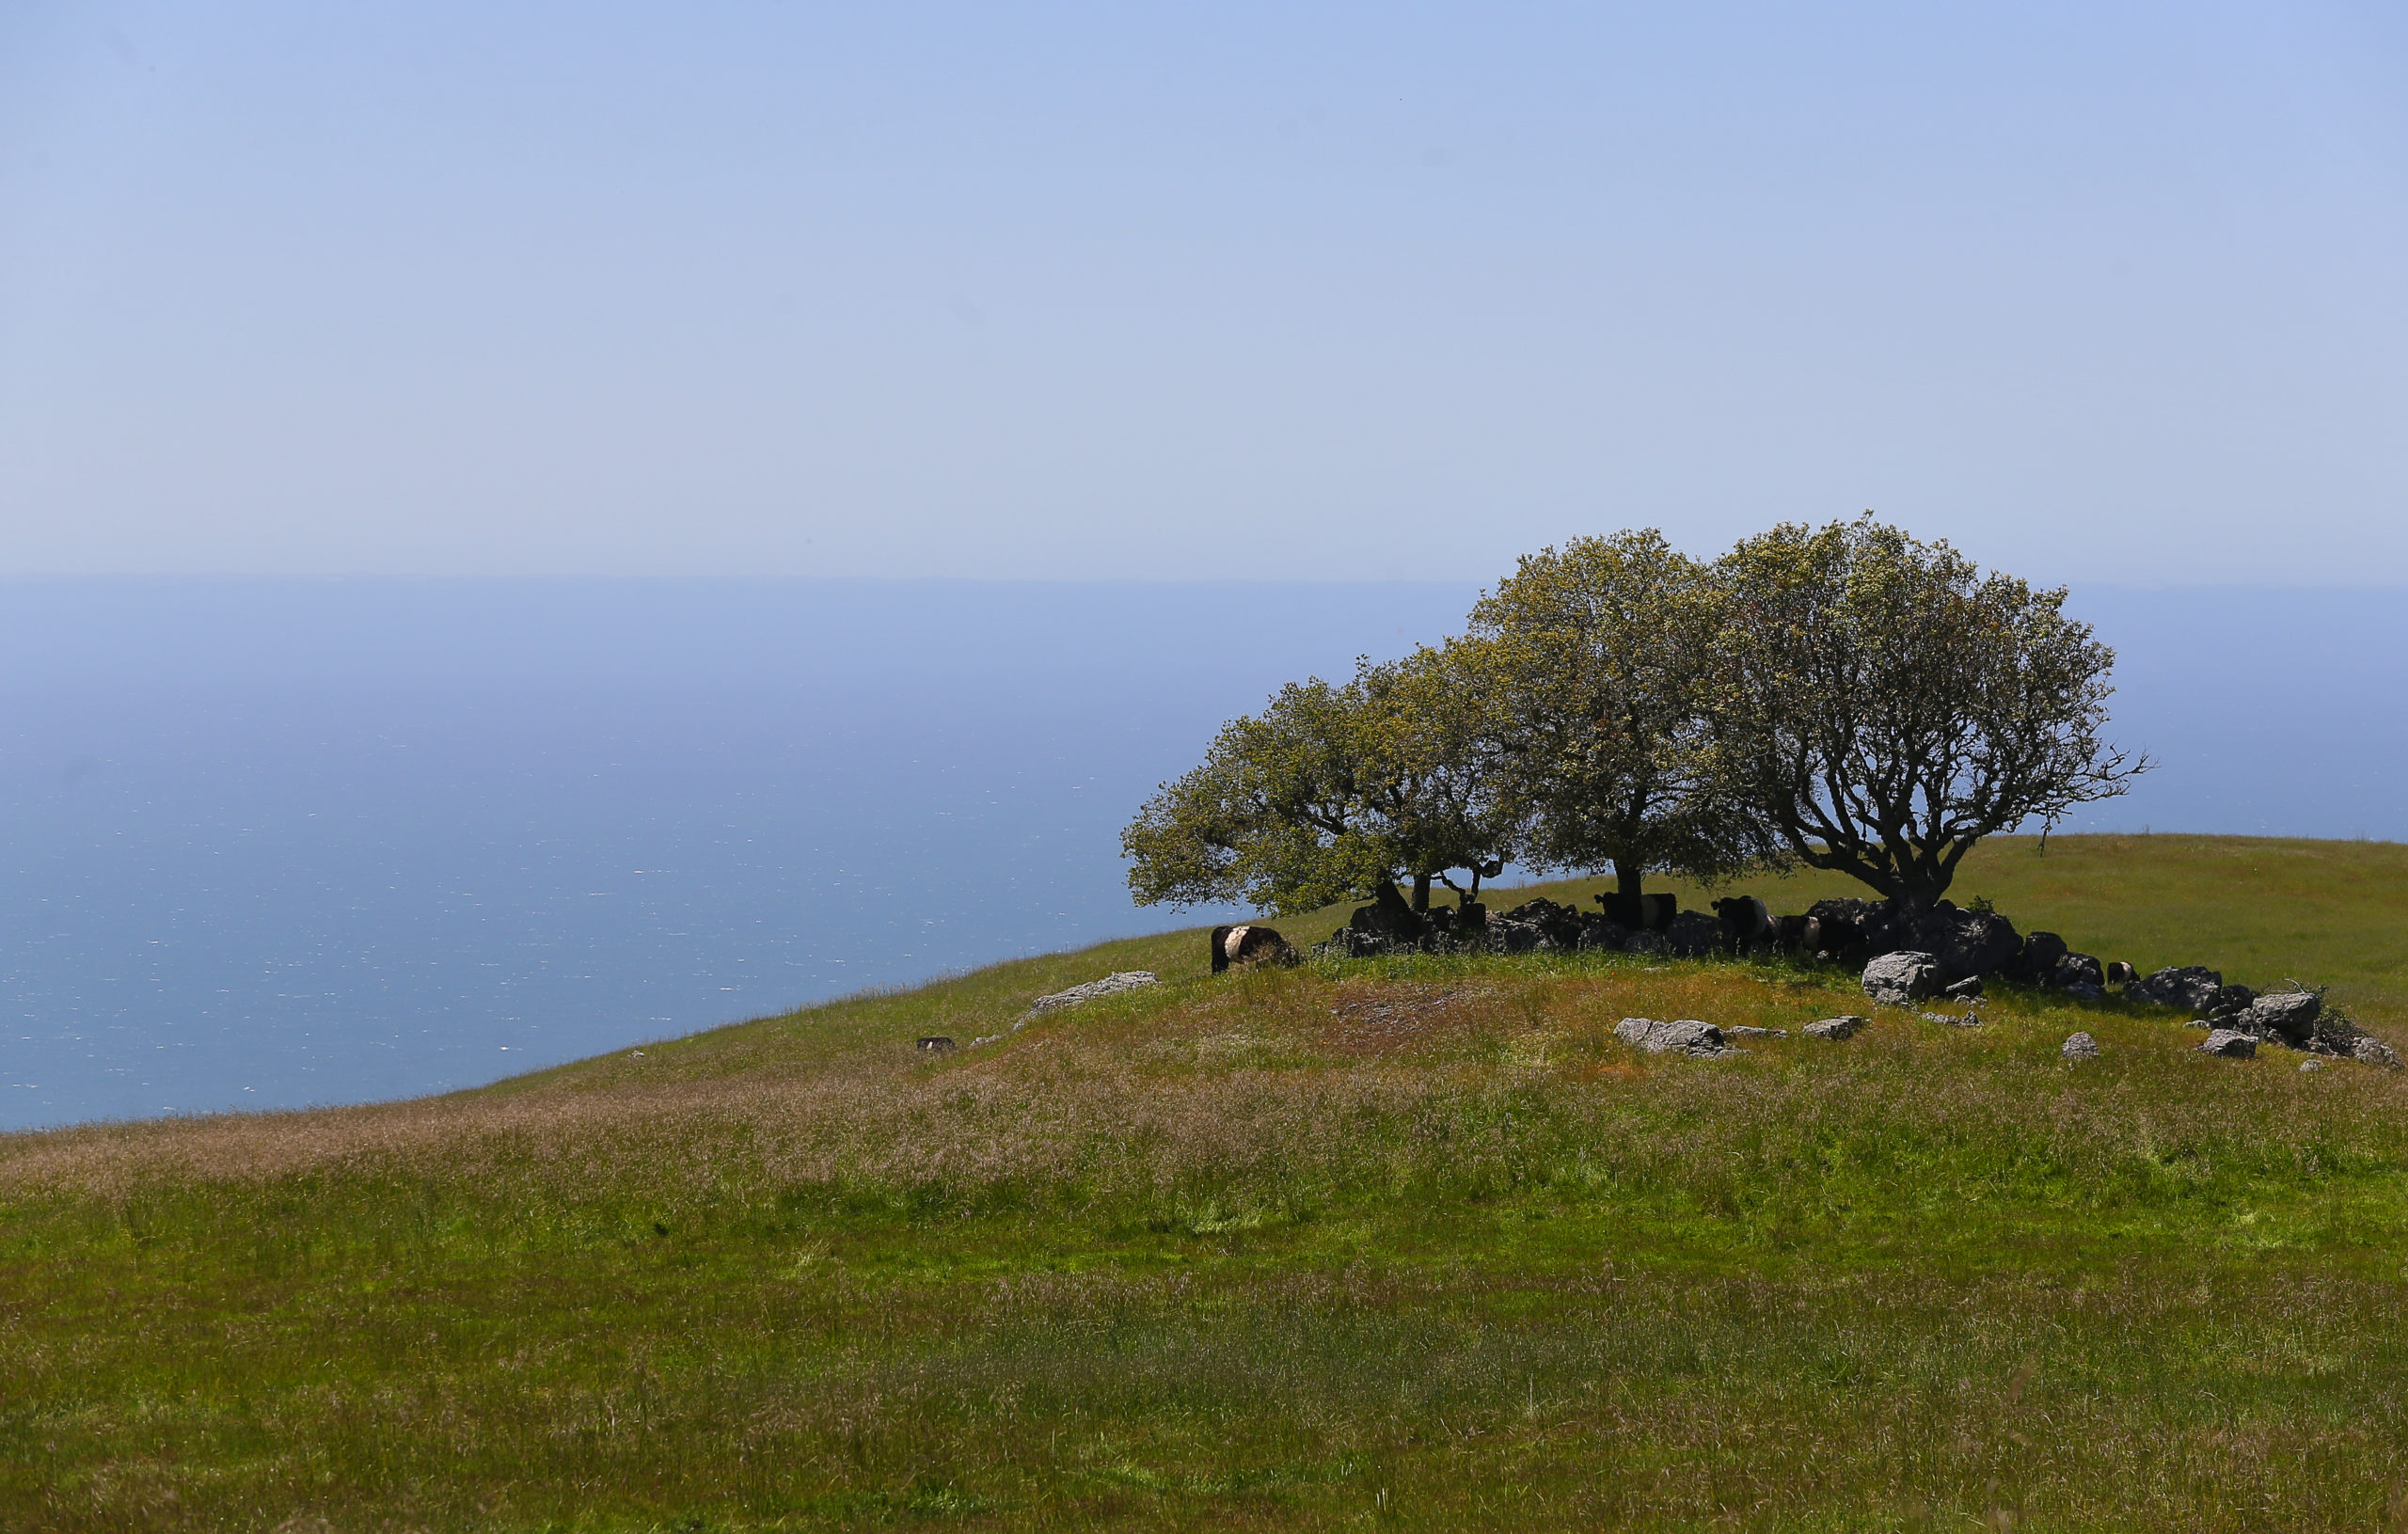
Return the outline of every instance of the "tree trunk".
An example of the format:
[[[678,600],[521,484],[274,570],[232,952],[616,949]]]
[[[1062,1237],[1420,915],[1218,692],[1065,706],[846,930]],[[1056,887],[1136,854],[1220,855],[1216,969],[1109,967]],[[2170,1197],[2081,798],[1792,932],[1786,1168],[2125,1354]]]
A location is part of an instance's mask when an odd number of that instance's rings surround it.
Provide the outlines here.
[[[1893,905],[1901,911],[1917,914],[1932,909],[1946,892],[1946,884],[1917,881],[1906,884],[1893,900]]]
[[[1634,861],[1617,858],[1615,862],[1618,898],[1635,910],[1643,890],[1643,867]]]
[[[1433,878],[1429,873],[1417,873],[1414,877],[1414,888],[1411,907],[1417,915],[1426,915],[1429,909],[1430,894]]]

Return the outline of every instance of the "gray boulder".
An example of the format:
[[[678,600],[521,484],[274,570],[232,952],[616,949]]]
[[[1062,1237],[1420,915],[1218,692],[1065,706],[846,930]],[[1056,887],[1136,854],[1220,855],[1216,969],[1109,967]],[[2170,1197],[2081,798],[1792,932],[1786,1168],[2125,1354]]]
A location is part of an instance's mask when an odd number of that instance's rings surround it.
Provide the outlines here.
[[[2392,1047],[2371,1036],[2362,1035],[2353,1041],[2350,1052],[2351,1057],[2360,1062],[2397,1071],[2403,1069],[2401,1058]]]
[[[1650,1053],[1677,1052],[1702,1058],[1713,1058],[1735,1052],[1725,1041],[1721,1030],[1715,1025],[1695,1020],[1660,1020],[1642,1018],[1624,1018],[1615,1027],[1615,1036]]]
[[[2247,1008],[2257,998],[2257,994],[2251,988],[2238,984],[2225,984],[2216,989],[2208,999],[2205,1009],[2210,1016],[2222,1018],[2235,1016]]]
[[[1931,954],[1910,951],[1897,951],[1879,956],[1867,963],[1861,979],[1861,988],[1869,998],[1881,1004],[1908,1006],[1937,994],[1944,983],[1944,971]]]
[[[1982,999],[1984,995],[1983,982],[1978,976],[1958,981],[1944,988],[1942,994],[1949,999],[1969,1002]]]
[[[2275,1039],[2293,1049],[2305,1048],[2315,1036],[2321,1001],[2315,993],[2305,990],[2274,993],[2258,997],[2230,1022],[2234,1029],[2262,1039]]]
[[[2102,987],[2086,981],[2077,980],[2062,987],[2065,994],[2078,1000],[2093,1002],[2103,1001],[2106,994]]]
[[[1810,1036],[1833,1041],[1841,1041],[1849,1038],[1867,1025],[1869,1019],[1855,1015],[1844,1015],[1806,1024],[1803,1031]]]
[[[2223,987],[2220,973],[2196,966],[2166,967],[2126,987],[2126,999],[2177,1007],[2210,1015]]]
[[[2048,977],[2048,983],[2068,990],[2080,986],[2103,993],[2104,971],[2101,961],[2093,956],[2069,952],[2060,958]]]
[[[2053,932],[2035,931],[2027,936],[2021,948],[2006,967],[2008,977],[2026,982],[2045,982],[2069,949],[2063,939]]]
[[[1382,883],[1372,904],[1355,909],[1349,919],[1348,929],[1358,935],[1353,945],[1376,952],[1381,947],[1412,947],[1429,932],[1429,922],[1413,909],[1392,883]]]
[[[1723,924],[1713,916],[1694,910],[1683,910],[1673,916],[1663,931],[1673,956],[1685,957],[1702,957],[1717,952],[1724,946],[1726,939]]]
[[[2094,1037],[2088,1032],[2076,1032],[2066,1038],[2061,1046],[2061,1054],[2067,1060],[2092,1059],[2099,1056],[2100,1049]]]
[[[2252,1036],[2231,1029],[2216,1029],[2210,1032],[2207,1040],[2194,1047],[2195,1052],[2214,1056],[2229,1058],[2249,1058],[2254,1056],[2258,1040]]]
[[[1508,952],[1548,951],[1570,951],[1582,945],[1584,914],[1575,908],[1541,897],[1526,902],[1490,919],[1489,941]]]
[[[1787,1030],[1751,1025],[1734,1025],[1721,1030],[1726,1037],[1766,1037],[1784,1038],[1788,1036]]]
[[[1054,1011],[1082,1004],[1102,997],[1159,985],[1158,977],[1150,972],[1118,972],[1102,978],[1038,998],[1031,1003],[1020,1020],[1022,1024],[1033,1018]]]
[[[1858,901],[1818,901],[1812,910],[1837,932],[1853,927],[1857,937],[1851,947],[1868,959],[1893,952],[1914,952],[1929,955],[1941,970],[1944,983],[1999,973],[2020,951],[2023,941],[2006,919],[1992,911],[1961,909],[1944,899],[1927,910],[1905,911],[1887,905]],[[1818,945],[1838,954],[1844,945],[1825,942]]]
[[[1583,913],[1578,944],[1581,949],[1595,951],[1624,951],[1629,948],[1633,934],[1630,930],[1600,913]]]

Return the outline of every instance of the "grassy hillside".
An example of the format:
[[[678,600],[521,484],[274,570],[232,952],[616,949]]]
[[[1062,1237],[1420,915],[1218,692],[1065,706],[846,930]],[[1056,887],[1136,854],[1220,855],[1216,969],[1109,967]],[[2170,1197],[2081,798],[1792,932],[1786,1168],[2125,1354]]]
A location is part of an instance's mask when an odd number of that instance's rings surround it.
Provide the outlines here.
[[[906,993],[851,1000],[420,1103],[0,1136],[0,1526],[11,1529],[689,1529],[934,1527],[2393,1528],[2408,1515],[2408,1075],[2196,1057],[2176,1016],[2010,992],[1971,1031],[1889,1011],[1851,1042],[1762,1038],[1723,1061],[1638,1056],[1610,1033],[1630,1013],[1785,1027],[1865,1004],[1848,976],[1796,967],[1595,956],[1372,962],[1211,978],[1193,933],[1000,966]],[[2249,983],[2329,982],[2362,1022],[2408,1050],[2408,847],[2155,836],[1998,844],[1958,883],[2105,957],[2210,963]],[[1035,994],[1131,966],[1162,973],[1165,987],[1046,1018],[984,1050],[923,1056],[913,1036],[997,1034]],[[2098,1036],[2104,1057],[2068,1067],[2056,1046],[2075,1027]],[[1794,909],[1819,889],[1746,885]]]

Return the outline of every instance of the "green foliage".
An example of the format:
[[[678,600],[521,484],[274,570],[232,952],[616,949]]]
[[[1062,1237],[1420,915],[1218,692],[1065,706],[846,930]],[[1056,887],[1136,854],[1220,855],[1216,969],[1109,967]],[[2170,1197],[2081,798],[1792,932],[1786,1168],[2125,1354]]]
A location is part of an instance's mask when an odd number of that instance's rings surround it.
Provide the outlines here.
[[[1520,856],[1533,869],[1616,869],[1621,894],[1635,895],[1651,868],[1703,879],[1790,862],[1841,872],[1909,907],[1935,903],[1979,840],[2119,793],[2148,765],[2102,742],[2113,653],[2062,612],[2066,593],[1977,568],[1943,543],[1926,545],[1866,516],[1815,530],[1790,523],[1741,543],[1709,568],[1677,552],[1655,530],[1586,538],[1527,558],[1473,609],[1468,636],[1391,665],[1364,664],[1344,687],[1315,680],[1283,688],[1263,713],[1227,725],[1199,767],[1158,790],[1122,836],[1139,903],[1243,900],[1282,914],[1378,894],[1408,876],[1423,907],[1432,878]]]
[[[1720,611],[1709,569],[1673,550],[1657,531],[1587,538],[1529,557],[1474,607],[1469,625],[1485,658],[1481,678],[1495,689],[1503,793],[1531,828],[1529,863],[1539,868],[1617,868],[1623,894],[1637,895],[1644,870],[1662,867],[1710,879],[1759,862],[1776,849],[1769,825],[1732,788],[1710,712]]]
[[[1493,692],[1470,680],[1471,652],[1454,644],[1386,664],[1360,663],[1353,680],[1338,687],[1317,678],[1283,688],[1261,713],[1225,725],[1199,767],[1158,790],[1122,834],[1131,888],[1137,903],[1182,905],[1238,899],[1280,913],[1312,909],[1344,898],[1370,898],[1402,875],[1415,879],[1423,905],[1430,880],[1450,869],[1492,864],[1511,856],[1514,827],[1499,809],[1488,744],[1497,733],[1486,713]]]
[[[1790,523],[1740,544],[1718,564],[1724,595],[1718,724],[1750,799],[1778,828],[1790,854],[1810,866],[1843,871],[1893,899],[1925,909],[1945,893],[1964,854],[1982,838],[2036,818],[2052,824],[2072,806],[2119,795],[2147,765],[2102,743],[2113,652],[2062,612],[2065,590],[2037,591],[2004,574],[1984,574],[1944,543],[1922,544],[1868,514],[1815,530]]]

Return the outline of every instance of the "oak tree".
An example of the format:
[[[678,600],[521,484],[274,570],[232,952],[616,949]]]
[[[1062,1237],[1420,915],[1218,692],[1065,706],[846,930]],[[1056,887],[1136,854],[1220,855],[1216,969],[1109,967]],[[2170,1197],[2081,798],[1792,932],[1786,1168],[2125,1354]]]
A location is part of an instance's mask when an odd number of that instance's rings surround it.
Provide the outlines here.
[[[1155,792],[1122,834],[1132,893],[1139,904],[1241,901],[1278,914],[1299,912],[1346,898],[1396,900],[1395,880],[1411,881],[1413,909],[1426,912],[1432,884],[1455,869],[1493,873],[1513,852],[1514,828],[1502,817],[1484,754],[1495,735],[1484,718],[1487,693],[1464,674],[1469,652],[1452,644],[1386,663],[1360,662],[1354,679],[1338,686],[1318,678],[1283,687],[1261,712],[1225,724],[1198,767]]]
[[[1945,893],[1964,854],[1983,837],[2036,819],[2051,825],[2074,806],[2120,795],[2150,763],[2102,741],[2114,652],[2062,610],[2067,593],[1979,568],[1943,542],[1924,544],[1866,515],[1817,529],[1788,523],[1738,544],[1716,567],[1721,608],[1714,714],[1728,763],[1797,862],[1850,874],[1909,912],[1930,909]]]
[[[1530,828],[1527,861],[1538,867],[1615,870],[1623,906],[1634,912],[1647,870],[1671,870],[1708,879],[1734,872],[1777,849],[1766,819],[1734,791],[1709,712],[1719,611],[1713,574],[1650,530],[1581,539],[1520,560],[1516,572],[1481,597],[1471,614],[1471,635],[1481,647],[1500,727],[1501,791]]]

